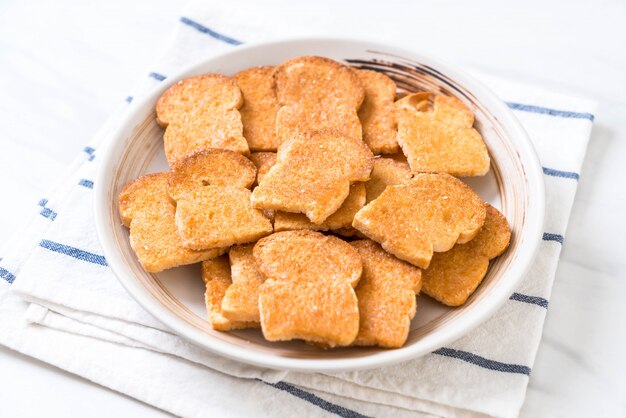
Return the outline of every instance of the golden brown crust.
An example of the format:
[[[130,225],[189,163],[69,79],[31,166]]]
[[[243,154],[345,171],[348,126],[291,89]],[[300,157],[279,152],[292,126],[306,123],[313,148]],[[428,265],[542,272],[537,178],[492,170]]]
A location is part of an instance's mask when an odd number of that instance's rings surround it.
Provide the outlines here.
[[[343,346],[351,344],[358,332],[359,317],[357,300],[353,288],[359,281],[362,269],[361,260],[357,251],[347,243],[333,236],[325,236],[317,232],[301,230],[280,232],[262,239],[255,245],[253,253],[260,271],[266,280],[262,286],[259,301],[261,325],[265,338],[270,341],[280,341],[298,339],[325,344],[331,347],[336,345]]]
[[[436,95],[433,100],[431,95],[427,93],[418,93],[407,96],[396,102],[396,114],[398,126],[397,140],[407,157],[413,172],[445,172],[458,176],[474,176],[483,175],[488,172],[490,161],[487,149],[480,134],[472,127],[474,120],[473,112],[459,100],[453,97],[441,95]]]
[[[196,153],[176,163],[169,182],[169,192],[172,198],[176,200],[176,226],[184,246],[195,250],[230,246],[252,242],[271,233],[273,229],[270,221],[258,210],[251,207],[250,200],[251,192],[246,188],[252,184],[256,175],[254,164],[244,157],[231,151],[223,150],[209,150]]]
[[[256,186],[261,182],[263,178],[276,163],[276,153],[272,152],[255,152],[250,154],[250,161],[257,167]]]
[[[184,264],[191,264],[216,257],[225,252],[226,248],[218,248],[200,251],[195,251],[184,247],[176,229],[175,218],[175,207],[167,192],[167,184],[169,173],[158,173],[142,176],[127,184],[122,190],[118,199],[121,219],[126,226],[130,228],[130,244],[143,268],[149,272],[157,272]]]
[[[464,304],[471,295],[481,283],[487,271],[490,260],[502,254],[508,246],[511,234],[509,225],[505,217],[496,209],[487,203],[487,212],[485,223],[474,239],[464,244],[457,244],[450,251],[435,254],[432,259],[429,268],[423,271],[423,292],[443,303],[450,306],[458,306]]]
[[[229,255],[232,280],[232,284],[227,290],[222,303],[222,315],[230,320],[254,322],[260,322],[260,317],[258,303],[260,288],[264,281],[264,279],[260,273],[253,255],[253,250],[254,244],[248,244],[246,245],[235,246],[230,249]]]
[[[485,204],[471,188],[459,180],[447,174],[427,173],[419,173],[411,180],[403,184],[388,187],[377,199],[369,203],[355,215],[353,226],[371,239],[380,243],[384,249],[397,257],[422,268],[427,268],[434,252],[443,252],[449,250],[454,244],[467,242],[475,236],[484,223],[486,212]]]
[[[254,322],[236,321],[230,320],[222,315],[222,302],[227,291],[232,284],[230,267],[227,255],[225,255],[202,263],[202,277],[206,287],[205,296],[205,301],[209,320],[214,330],[226,331],[247,328],[258,328],[260,324]]]
[[[393,256],[385,251],[376,243],[370,240],[351,241],[352,246],[356,248],[360,255],[363,263],[363,273],[358,285],[355,289],[359,305],[359,332],[353,344],[365,346],[376,345],[389,348],[401,347],[406,341],[409,331],[411,319],[415,316],[416,308],[416,294],[421,289],[422,273],[420,269]]]
[[[364,142],[368,145],[374,154],[392,154],[398,152],[399,148],[396,137],[397,133],[394,112],[394,103],[396,91],[396,85],[389,77],[380,72],[365,70],[355,70],[361,80],[365,88],[365,99],[358,113],[359,118],[362,125],[363,137]]]
[[[277,155],[277,161],[253,192],[252,203],[254,208],[277,210],[296,213],[304,213],[313,223],[320,224],[338,210],[348,195],[351,183],[368,180],[372,165],[373,155],[367,146],[360,140],[349,138],[335,131],[328,130],[295,137],[282,144]]]
[[[412,177],[411,171],[408,163],[389,158],[378,157],[374,159],[373,169],[370,176],[370,180],[365,183],[366,193],[366,202],[368,203],[374,200],[384,191],[387,186],[401,184],[409,181]]]
[[[180,81],[169,88],[159,99],[156,106],[157,120],[166,130],[164,136],[165,153],[170,166],[179,160],[199,150],[210,148],[228,149],[245,155],[249,154],[248,144],[243,136],[243,127],[240,114],[238,110],[243,103],[243,97],[235,80],[219,74],[205,74]]]
[[[274,231],[277,232],[289,230],[294,230],[307,229],[319,231],[324,231],[333,230],[344,235],[351,232],[347,230],[351,227],[354,216],[365,204],[365,199],[366,195],[364,183],[358,182],[351,185],[349,194],[337,211],[328,217],[325,221],[318,225],[313,223],[303,214],[283,212],[276,212],[274,220]]]
[[[241,114],[243,125],[243,135],[247,139],[249,147],[252,151],[276,151],[281,143],[276,133],[276,115],[280,107],[275,94],[273,77],[274,67],[268,66],[252,67],[238,73],[234,77],[240,88],[244,99],[244,105],[238,110]]]

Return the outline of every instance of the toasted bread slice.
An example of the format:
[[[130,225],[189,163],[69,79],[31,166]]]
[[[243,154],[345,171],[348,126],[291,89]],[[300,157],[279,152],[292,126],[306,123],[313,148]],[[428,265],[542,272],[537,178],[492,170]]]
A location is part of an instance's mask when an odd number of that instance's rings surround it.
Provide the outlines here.
[[[448,306],[463,305],[480,284],[485,276],[489,265],[490,260],[502,254],[508,246],[511,234],[509,225],[505,217],[495,208],[487,204],[487,213],[484,225],[472,240],[464,244],[458,244],[448,251],[443,253],[436,253],[433,257],[428,269],[423,271],[423,292]]]
[[[303,214],[283,212],[277,212],[275,215],[274,228],[275,232],[290,230],[311,229],[309,230],[324,231],[332,230],[341,233],[350,233],[352,223],[354,216],[365,204],[365,199],[366,195],[364,182],[352,183],[348,196],[337,211],[328,217],[325,221],[318,225],[313,223]]]
[[[159,173],[142,176],[127,184],[122,190],[118,199],[120,217],[124,225],[130,228],[130,244],[143,268],[147,271],[154,273],[181,265],[191,264],[216,257],[225,252],[227,248],[218,248],[200,251],[195,251],[184,247],[176,229],[175,216],[176,209],[167,192],[167,185],[169,173]]]
[[[396,91],[396,85],[389,77],[380,72],[365,70],[355,70],[361,80],[365,88],[365,99],[358,113],[362,126],[364,142],[368,145],[374,154],[392,154],[398,152],[399,148],[396,137],[397,133],[394,112],[394,103]]]
[[[374,159],[373,169],[370,176],[370,180],[365,183],[366,193],[366,202],[368,203],[374,200],[384,191],[387,186],[401,184],[409,181],[412,177],[411,171],[408,163],[395,160],[391,158],[384,158],[380,157]]]
[[[241,90],[244,100],[244,105],[238,110],[241,114],[243,125],[243,135],[247,140],[249,147],[252,151],[276,151],[280,143],[276,131],[276,116],[280,106],[275,95],[273,78],[274,67],[268,66],[252,67],[238,73],[234,77]]]
[[[277,233],[262,239],[255,245],[253,253],[260,271],[266,280],[261,287],[259,304],[262,332],[268,341],[281,341],[297,339],[323,344],[328,347],[350,345],[358,333],[359,323],[358,303],[353,288],[359,281],[362,269],[361,260],[357,251],[347,243],[333,236],[325,236],[317,232],[309,231],[287,231]]]
[[[361,80],[351,68],[330,59],[319,57],[298,57],[289,60],[278,66],[274,74],[276,94],[279,102],[282,106],[277,115],[276,124],[277,137],[281,143],[297,135],[325,129],[332,129],[352,138],[362,139],[362,131],[357,112],[364,99],[365,91]]]
[[[369,203],[355,215],[353,226],[371,239],[380,243],[384,249],[399,258],[422,268],[427,268],[434,252],[448,251],[455,243],[464,243],[470,241],[478,232],[484,222],[486,214],[485,204],[471,188],[459,180],[447,174],[419,173],[411,180],[403,184],[388,187],[377,199]]]
[[[359,240],[350,243],[359,253],[363,263],[363,274],[355,291],[358,299],[360,320],[359,325],[359,332],[353,344],[361,346],[377,345],[382,347],[393,348],[401,347],[405,342],[408,336],[411,320],[416,314],[416,294],[420,291],[422,279],[422,273],[420,269],[393,256],[385,251],[376,243],[370,240]]]
[[[209,320],[214,330],[226,331],[247,328],[258,328],[260,323],[256,322],[234,321],[223,316],[221,309],[224,297],[228,289],[232,286],[231,273],[228,256],[224,255],[202,263],[202,277],[206,287],[205,296],[205,301]]]
[[[166,157],[170,166],[179,160],[197,151],[208,148],[228,149],[246,155],[250,154],[248,145],[243,135],[243,127],[240,114],[238,110],[243,104],[243,97],[237,83],[231,78],[216,74],[206,74],[180,81],[171,87],[158,99],[156,110],[158,123],[165,128],[164,141]]]
[[[248,245],[235,246],[230,249],[229,255],[232,280],[232,284],[227,290],[221,305],[222,315],[231,320],[256,322],[260,322],[258,303],[260,287],[264,281],[263,277],[260,273],[253,255],[253,250],[254,244],[246,244]]]
[[[252,194],[252,203],[254,208],[277,210],[286,212],[303,213],[315,224],[320,224],[339,209],[349,193],[351,183],[368,180],[372,165],[373,154],[361,140],[350,138],[332,130],[330,131],[321,131],[295,137],[282,144],[277,155],[277,163],[272,167]]]
[[[250,155],[250,160],[257,167],[256,186],[260,183],[265,175],[269,172],[270,168],[275,165],[276,161],[276,153],[270,152],[255,152]]]
[[[459,100],[451,96],[438,95],[434,96],[434,105],[429,104],[433,99],[429,93],[417,93],[405,97],[396,103],[396,115],[398,126],[397,140],[407,157],[413,172],[445,172],[457,176],[477,176],[486,174],[489,170],[490,160],[487,149],[480,134],[472,127],[474,120],[473,112]]]
[[[224,150],[210,150],[193,154],[175,164],[169,181],[169,194],[176,202],[176,225],[183,244],[186,248],[201,249],[223,247],[251,242],[271,233],[273,229],[270,221],[258,210],[252,208],[250,202],[251,191],[244,187],[251,186],[255,178],[256,170],[252,162],[235,152]]]

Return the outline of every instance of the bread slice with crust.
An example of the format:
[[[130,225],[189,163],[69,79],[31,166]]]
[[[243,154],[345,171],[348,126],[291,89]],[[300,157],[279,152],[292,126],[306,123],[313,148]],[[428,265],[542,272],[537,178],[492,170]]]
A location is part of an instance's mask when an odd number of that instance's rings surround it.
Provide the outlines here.
[[[478,232],[484,222],[486,214],[485,204],[473,190],[461,181],[447,174],[427,173],[419,173],[411,180],[403,184],[387,187],[379,197],[368,204],[355,215],[353,226],[368,237],[381,244],[384,249],[399,258],[422,268],[427,268],[434,253],[447,251],[456,243],[464,243],[470,241]]]
[[[205,74],[180,81],[169,88],[159,99],[156,106],[157,120],[160,125],[165,128],[164,141],[166,157],[170,166],[189,155],[197,151],[209,148],[227,149],[246,155],[250,154],[248,145],[243,135],[243,128],[241,116],[238,110],[243,105],[243,97],[237,83],[231,78],[216,74]]]
[[[457,176],[479,176],[487,173],[490,165],[490,158],[485,144],[479,132],[473,128],[474,116],[471,110],[457,98],[443,95],[432,95],[428,93],[416,93],[403,98],[396,103],[396,115],[398,126],[397,140],[407,158],[413,172],[444,172]]]
[[[207,261],[202,263],[202,277],[206,287],[205,296],[205,301],[209,320],[214,330],[226,331],[247,328],[258,328],[260,323],[256,322],[234,321],[227,318],[222,315],[222,303],[227,290],[232,286],[231,271],[228,256],[224,255]]]
[[[243,94],[244,102],[239,111],[241,115],[243,124],[243,134],[251,151],[276,151],[281,142],[276,134],[276,116],[280,108],[274,88],[274,66],[260,66],[247,69],[238,73],[234,77]]]
[[[377,198],[384,191],[387,186],[401,184],[409,181],[412,177],[411,171],[408,163],[396,160],[391,158],[378,157],[374,159],[373,169],[370,176],[370,180],[365,183],[366,193],[366,204]]]
[[[420,291],[422,279],[422,273],[420,269],[404,261],[400,260],[382,249],[380,245],[370,240],[351,241],[352,246],[359,252],[363,265],[363,273],[358,285],[355,289],[358,301],[360,318],[358,334],[353,344],[359,346],[367,346],[376,345],[388,348],[395,348],[403,346],[408,336],[411,320],[416,314],[416,294]]]
[[[348,195],[351,183],[368,180],[372,166],[373,155],[367,146],[359,139],[350,138],[334,130],[312,132],[307,135],[300,135],[288,140],[282,144],[277,155],[277,161],[254,190],[252,196],[252,203],[255,208],[297,213],[304,213],[314,224],[320,224],[339,209]]]
[[[265,338],[270,341],[282,341],[298,339],[321,344],[328,347],[350,345],[354,340],[359,330],[359,319],[358,304],[353,287],[357,285],[362,271],[361,259],[357,251],[347,243],[333,236],[325,236],[320,233],[311,231],[287,231],[277,233],[262,239],[255,245],[253,253],[260,271],[266,280],[261,287],[259,305],[262,330]]]
[[[476,236],[469,242],[462,244],[456,244],[450,251],[434,254],[428,269],[423,271],[423,292],[448,306],[458,306],[464,304],[481,283],[487,272],[490,260],[502,254],[508,246],[511,235],[509,224],[504,216],[491,205],[486,204],[487,212],[484,224]]]
[[[232,247],[229,252],[230,267],[232,280],[232,284],[227,290],[221,305],[222,315],[230,320],[256,322],[260,322],[260,317],[258,305],[260,287],[263,283],[264,279],[259,270],[253,255],[253,250],[254,244],[247,244]]]
[[[175,217],[176,207],[169,197],[167,188],[169,173],[157,173],[142,176],[125,185],[118,197],[118,204],[120,216],[123,224],[130,229],[130,244],[143,268],[147,271],[154,273],[181,265],[191,264],[216,257],[225,252],[228,248],[218,248],[199,251],[195,251],[184,247],[176,229]]]
[[[397,132],[394,111],[394,103],[396,92],[396,85],[390,78],[383,73],[369,70],[355,70],[361,80],[365,88],[365,99],[358,113],[359,118],[362,125],[363,137],[364,142],[368,145],[374,154],[391,154],[396,153],[399,149],[396,136]]]
[[[250,199],[251,191],[245,187],[250,187],[256,176],[256,169],[248,159],[234,152],[225,150],[209,150],[196,153],[174,164],[169,184],[169,194],[176,202],[176,226],[184,246],[193,249],[202,249],[222,247],[253,242],[271,233],[273,229],[270,221],[258,210],[251,207]]]
[[[276,153],[272,152],[252,152],[249,158],[251,162],[256,166],[257,172],[256,180],[255,185],[258,185],[269,171],[276,163]]]

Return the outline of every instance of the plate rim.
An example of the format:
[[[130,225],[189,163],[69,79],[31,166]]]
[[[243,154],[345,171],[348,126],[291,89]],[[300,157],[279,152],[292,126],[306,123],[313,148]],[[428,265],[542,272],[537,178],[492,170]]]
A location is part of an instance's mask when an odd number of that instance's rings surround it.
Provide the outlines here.
[[[454,65],[398,43],[394,45],[365,38],[333,37],[298,37],[245,44],[226,52],[212,55],[194,62],[167,78],[160,87],[131,104],[125,115],[116,123],[117,127],[99,155],[100,162],[94,187],[94,211],[97,234],[106,260],[112,271],[127,292],[149,313],[178,335],[205,349],[228,358],[257,366],[275,369],[308,372],[336,372],[376,368],[416,358],[429,353],[465,335],[492,316],[509,298],[528,270],[537,252],[542,237],[545,214],[545,189],[541,164],[530,138],[512,111],[484,84]],[[499,285],[491,296],[493,302],[489,304],[484,303],[469,311],[464,319],[447,325],[447,332],[428,347],[414,345],[380,352],[375,355],[349,358],[318,359],[281,357],[268,353],[247,350],[216,338],[207,341],[205,334],[171,312],[164,309],[158,300],[154,299],[133,276],[125,271],[126,264],[116,250],[107,210],[111,204],[108,193],[118,161],[114,158],[126,133],[132,128],[132,122],[147,105],[155,103],[164,90],[177,81],[201,72],[200,68],[217,59],[227,59],[229,55],[238,55],[260,47],[277,47],[290,44],[351,44],[364,50],[391,51],[395,54],[426,63],[460,84],[477,97],[492,114],[497,113],[500,121],[517,141],[513,144],[515,149],[522,151],[526,160],[522,160],[529,188],[537,192],[529,196],[527,211],[531,221],[527,225],[525,244],[518,249],[516,262],[503,274],[508,276],[507,286]]]

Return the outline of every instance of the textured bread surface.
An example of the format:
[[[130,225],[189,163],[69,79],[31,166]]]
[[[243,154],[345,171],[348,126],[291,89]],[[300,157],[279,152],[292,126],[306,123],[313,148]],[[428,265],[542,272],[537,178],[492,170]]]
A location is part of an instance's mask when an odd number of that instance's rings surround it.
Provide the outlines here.
[[[390,186],[376,199],[368,204],[355,215],[353,226],[372,240],[380,243],[384,249],[399,258],[422,268],[427,268],[434,252],[448,251],[454,244],[467,242],[475,236],[484,223],[486,212],[485,204],[473,190],[461,181],[447,174],[419,173],[411,180],[400,185]]]
[[[164,141],[166,157],[170,166],[179,160],[197,151],[208,148],[228,149],[245,155],[249,155],[249,147],[243,135],[243,128],[241,116],[238,110],[243,105],[243,97],[237,84],[234,79],[219,74],[206,74],[180,81],[169,88],[159,99],[156,106],[157,120],[161,126],[165,128]]]
[[[355,290],[358,299],[360,320],[358,334],[353,344],[366,346],[375,345],[388,348],[396,348],[404,345],[409,333],[411,319],[416,315],[416,294],[420,291],[422,279],[422,273],[420,269],[391,255],[385,251],[376,243],[370,240],[351,241],[352,246],[357,249],[361,257],[363,265],[363,271],[361,279]]]
[[[255,152],[250,154],[250,161],[256,166],[257,170],[256,181],[256,185],[258,185],[269,171],[271,167],[275,165],[276,161],[276,153],[272,152]]]
[[[276,116],[280,106],[277,100],[273,81],[274,67],[268,66],[260,66],[251,68],[237,73],[234,77],[243,95],[244,102],[239,111],[241,115],[243,124],[243,134],[251,151],[276,151],[280,143],[276,131]]]
[[[176,227],[185,247],[193,249],[202,249],[222,247],[253,242],[273,231],[271,223],[261,211],[252,208],[250,201],[251,191],[246,188],[252,185],[256,176],[256,167],[248,159],[234,152],[225,150],[209,150],[195,153],[176,163],[173,168],[169,183],[169,193],[176,202]]]
[[[305,214],[314,224],[320,224],[339,209],[349,194],[351,183],[368,180],[372,166],[373,155],[369,149],[362,141],[347,137],[335,131],[329,130],[294,137],[282,144],[277,155],[277,162],[263,178],[260,184],[255,189],[252,196],[253,208],[266,209]]]
[[[443,95],[432,95],[428,93],[416,93],[403,98],[396,103],[396,115],[398,127],[397,140],[407,158],[413,172],[444,172],[457,176],[477,176],[486,174],[489,170],[490,160],[487,149],[480,134],[472,126],[474,122],[474,116],[471,110],[457,98]]]
[[[127,184],[122,190],[118,198],[119,212],[123,224],[130,228],[130,244],[136,255],[139,262],[146,271],[154,273],[181,265],[191,264],[217,257],[228,249],[218,248],[200,251],[195,251],[184,247],[176,229],[175,216],[176,209],[168,194],[167,188],[169,173],[156,173],[142,176]]]
[[[432,259],[429,268],[423,271],[423,292],[448,306],[458,306],[464,304],[481,283],[486,274],[490,260],[502,254],[508,246],[511,235],[509,224],[504,216],[495,208],[487,204],[487,213],[484,225],[472,240],[464,244],[457,244],[447,252],[435,254]]]
[[[224,255],[202,263],[202,277],[206,287],[205,296],[205,301],[209,320],[214,330],[226,331],[247,328],[255,328],[259,327],[258,322],[246,322],[230,320],[222,315],[221,307],[225,295],[227,291],[232,284],[230,266],[228,256]]]
[[[324,344],[329,347],[350,345],[358,333],[359,321],[358,304],[353,288],[358,282],[361,276],[362,268],[361,259],[357,251],[347,243],[333,236],[326,236],[317,232],[303,230],[279,232],[262,239],[255,245],[253,253],[260,271],[266,280],[261,287],[259,302],[261,325],[265,338],[271,341],[280,341],[297,339]]]
[[[258,304],[260,288],[264,280],[258,268],[253,255],[253,250],[254,244],[249,244],[245,245],[235,246],[230,249],[229,254],[232,282],[233,283],[227,290],[222,303],[222,314],[227,318],[233,320],[259,322],[260,320]]]
[[[396,92],[396,85],[389,77],[382,73],[369,70],[355,70],[363,84],[365,89],[365,99],[359,110],[358,114],[362,127],[363,140],[370,148],[374,154],[391,154],[396,153],[399,149],[396,137],[397,133],[394,112],[394,103]]]
[[[387,186],[401,184],[410,180],[412,176],[408,163],[389,158],[378,157],[374,159],[373,169],[370,175],[370,180],[365,183],[366,193],[366,202],[368,203],[374,200],[384,191]]]
[[[289,230],[294,230],[307,229],[319,231],[325,231],[332,230],[340,233],[352,235],[351,227],[354,216],[365,204],[366,193],[364,182],[359,182],[351,184],[349,194],[337,211],[328,217],[325,221],[320,224],[313,224],[305,215],[297,213],[277,212],[274,219],[274,231],[277,232]]]

